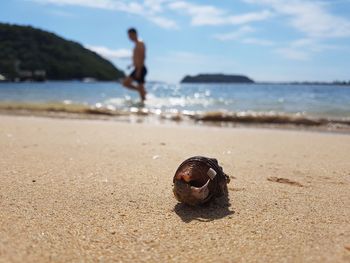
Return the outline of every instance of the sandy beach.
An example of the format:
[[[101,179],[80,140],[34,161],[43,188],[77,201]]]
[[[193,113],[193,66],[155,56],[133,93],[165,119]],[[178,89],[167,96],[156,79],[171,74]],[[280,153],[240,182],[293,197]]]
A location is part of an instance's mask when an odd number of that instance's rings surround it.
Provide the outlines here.
[[[180,125],[135,124],[111,121],[57,119],[0,115],[0,262],[350,262],[350,135],[329,133],[264,129],[203,127]],[[202,155],[217,158],[227,174],[231,176],[229,187],[230,206],[225,206],[218,200],[208,206],[193,208],[178,204],[172,193],[172,178],[177,167],[185,159],[194,155]]]

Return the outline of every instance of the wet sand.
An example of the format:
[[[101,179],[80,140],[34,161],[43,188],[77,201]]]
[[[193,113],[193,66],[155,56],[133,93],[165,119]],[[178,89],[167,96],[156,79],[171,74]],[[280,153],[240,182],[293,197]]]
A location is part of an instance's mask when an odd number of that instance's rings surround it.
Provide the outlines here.
[[[254,129],[144,124],[136,124],[96,120],[75,120],[12,116],[0,116],[0,262],[7,262],[182,262],[350,262],[350,135],[342,134]],[[230,207],[218,201],[205,207],[191,208],[177,203],[172,194],[172,177],[178,165],[185,159],[194,155],[204,155],[217,158],[227,174],[231,176],[229,187]]]

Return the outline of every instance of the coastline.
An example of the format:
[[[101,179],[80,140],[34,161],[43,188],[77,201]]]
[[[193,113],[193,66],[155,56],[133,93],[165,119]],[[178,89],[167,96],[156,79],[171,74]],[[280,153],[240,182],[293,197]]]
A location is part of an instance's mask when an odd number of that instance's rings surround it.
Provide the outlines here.
[[[350,136],[330,133],[313,133],[293,130],[261,129],[223,129],[215,127],[162,125],[151,123],[130,123],[94,120],[62,119],[0,115],[0,147],[3,154],[0,163],[1,178],[0,249],[2,259],[9,262],[116,261],[130,262],[157,261],[186,262],[190,261],[251,262],[348,262],[350,258],[350,166],[348,160],[350,153]],[[198,154],[217,158],[227,174],[231,176],[229,187],[230,207],[221,206],[219,201],[206,207],[191,208],[178,204],[172,195],[172,177],[178,165],[186,158]]]
[[[194,126],[235,127],[265,128],[274,129],[301,130],[342,133],[350,133],[350,118],[341,118],[319,117],[310,116],[299,114],[290,114],[274,112],[236,112],[218,111],[206,112],[184,111],[162,111],[158,109],[149,109],[139,105],[125,109],[118,109],[106,107],[98,107],[81,104],[69,104],[57,102],[38,103],[0,102],[0,115],[21,116],[31,116],[70,119],[110,120],[113,121],[146,123],[167,124],[173,123]]]

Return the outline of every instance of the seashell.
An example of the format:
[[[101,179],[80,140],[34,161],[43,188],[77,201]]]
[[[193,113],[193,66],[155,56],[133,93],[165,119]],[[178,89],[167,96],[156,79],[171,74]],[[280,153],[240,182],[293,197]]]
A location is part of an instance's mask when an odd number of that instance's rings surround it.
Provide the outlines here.
[[[218,165],[218,161],[213,158],[209,158],[201,156],[197,156],[187,159],[181,163],[175,173],[173,180],[173,192],[175,197],[179,202],[194,206],[206,203],[213,199],[213,198],[228,194],[227,185],[230,181],[229,176],[224,173],[222,167]]]

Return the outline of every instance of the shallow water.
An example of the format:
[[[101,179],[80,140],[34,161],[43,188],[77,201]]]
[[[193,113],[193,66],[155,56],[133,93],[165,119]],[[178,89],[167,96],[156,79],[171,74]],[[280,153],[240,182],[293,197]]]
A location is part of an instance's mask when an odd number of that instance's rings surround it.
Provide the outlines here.
[[[189,113],[194,112],[209,113],[216,112],[266,114],[283,114],[313,117],[318,117],[350,119],[350,86],[318,85],[257,84],[180,84],[148,83],[146,87],[148,92],[147,100],[143,108],[153,112],[170,112]],[[118,82],[102,82],[86,83],[75,81],[69,82],[17,83],[0,83],[0,102],[33,103],[39,103],[58,102],[66,104],[83,104],[96,107],[106,107],[112,110],[121,110],[126,111],[140,107],[138,93],[123,88]]]

